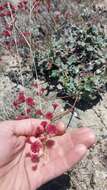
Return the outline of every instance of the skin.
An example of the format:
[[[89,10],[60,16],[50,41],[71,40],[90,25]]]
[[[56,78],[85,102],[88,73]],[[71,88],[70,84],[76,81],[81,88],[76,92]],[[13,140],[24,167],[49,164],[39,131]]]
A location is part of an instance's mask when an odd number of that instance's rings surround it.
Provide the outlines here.
[[[52,139],[56,142],[52,147],[47,149],[45,155],[41,158],[35,171],[32,168],[32,163],[29,157],[26,157],[26,153],[28,153],[30,149],[30,145],[26,141],[28,136],[32,137],[35,133],[37,127],[41,121],[36,119],[30,119],[32,120],[10,121],[0,122],[0,189],[3,190],[34,190],[38,188],[50,180],[56,178],[62,174],[66,171],[70,169],[83,158],[86,153],[88,148],[95,144],[95,136],[92,130],[88,128],[82,128],[73,130],[73,131],[69,130],[64,134],[60,136],[55,137]],[[62,122],[57,123],[58,130],[63,133],[64,130],[64,126]]]

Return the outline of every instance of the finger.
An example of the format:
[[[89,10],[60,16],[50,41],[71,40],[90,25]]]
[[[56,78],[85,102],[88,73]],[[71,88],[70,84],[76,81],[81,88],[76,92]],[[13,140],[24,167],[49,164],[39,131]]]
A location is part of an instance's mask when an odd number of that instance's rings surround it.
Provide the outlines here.
[[[78,128],[80,129],[75,129],[75,130],[71,132],[71,138],[73,142],[73,144],[77,145],[78,144],[83,144],[88,148],[94,144],[96,143],[96,138],[93,130],[89,128]]]
[[[76,147],[72,149],[67,152],[64,153],[66,154],[62,157],[63,156],[59,156],[54,160],[53,160],[47,164],[43,167],[42,166],[38,175],[38,187],[42,186],[41,185],[41,181],[42,181],[42,183],[42,184],[47,182],[61,175],[65,172],[69,170],[70,169],[72,169],[75,165],[76,164],[83,158],[87,151],[87,150],[86,146],[82,145],[77,145]],[[35,188],[35,175],[32,175],[33,181],[32,179],[33,183],[34,181],[33,188]],[[41,179],[41,174],[42,172],[42,178],[43,176],[42,180]],[[40,182],[39,179],[39,177],[40,178]],[[40,174],[40,177],[39,176]]]
[[[57,171],[55,171],[55,175],[60,175],[70,169],[74,167],[75,165],[76,164],[83,158],[87,151],[87,149],[85,145],[79,144],[77,145],[73,148],[70,150],[69,150],[66,152],[65,153],[64,157],[62,158],[62,156],[57,159],[59,160],[56,160],[54,164],[56,165],[60,165],[58,166],[60,170],[61,167],[61,170]],[[60,162],[61,160],[62,159],[62,163]]]
[[[36,134],[37,127],[40,126],[40,125],[42,121],[46,121],[48,123],[50,122],[48,120],[44,120],[34,119],[30,118],[32,119],[27,119],[18,121],[14,121],[14,124],[11,125],[15,125],[13,127],[13,133],[18,136],[32,136]]]
[[[60,122],[56,123],[57,133],[58,136],[63,135],[65,132],[65,126],[63,122],[59,121]]]

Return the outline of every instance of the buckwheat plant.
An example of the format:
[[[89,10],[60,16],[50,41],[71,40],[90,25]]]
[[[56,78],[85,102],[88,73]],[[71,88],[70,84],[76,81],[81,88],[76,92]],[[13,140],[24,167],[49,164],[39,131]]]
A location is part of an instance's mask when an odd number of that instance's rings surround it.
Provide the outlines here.
[[[32,118],[42,118],[42,122],[37,128],[36,134],[32,138],[28,138],[26,142],[30,144],[30,152],[28,152],[26,156],[30,157],[32,163],[35,163],[32,168],[34,171],[37,167],[37,164],[42,156],[44,156],[47,147],[50,147],[54,145],[54,140],[53,142],[52,137],[59,135],[63,135],[65,131],[60,130],[55,123],[55,116],[57,115],[57,111],[60,110],[60,105],[57,101],[53,101],[51,105],[51,111],[47,109],[44,105],[49,103],[45,101],[45,94],[47,89],[41,85],[38,75],[37,67],[35,63],[35,54],[36,50],[45,50],[46,46],[48,46],[50,42],[50,37],[53,32],[70,16],[69,12],[61,8],[60,5],[63,1],[39,0],[20,0],[16,2],[12,1],[4,1],[0,0],[0,47],[7,52],[9,52],[12,56],[16,58],[19,68],[18,76],[20,76],[20,80],[15,79],[15,77],[11,80],[17,85],[17,90],[15,90],[15,93],[10,95],[15,98],[9,98],[9,103],[7,100],[7,105],[11,107],[10,111],[7,111],[5,103],[2,102],[2,108],[6,115],[7,116],[1,120],[10,119],[14,119],[18,120]],[[23,69],[25,62],[26,62],[31,70],[34,69],[35,73],[35,80],[30,80],[24,79],[23,74]],[[28,87],[33,93],[27,93]],[[10,113],[11,117],[8,117],[8,112]],[[24,90],[20,90],[20,85],[21,87]]]

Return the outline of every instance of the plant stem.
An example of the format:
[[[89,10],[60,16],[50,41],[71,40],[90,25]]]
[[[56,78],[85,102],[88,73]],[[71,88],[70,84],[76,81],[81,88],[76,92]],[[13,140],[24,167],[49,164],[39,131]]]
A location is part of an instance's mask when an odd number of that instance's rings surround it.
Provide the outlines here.
[[[71,116],[67,125],[66,130],[68,128],[72,120],[75,110],[76,104],[79,98],[79,96],[77,96],[74,102],[74,104],[72,108]]]

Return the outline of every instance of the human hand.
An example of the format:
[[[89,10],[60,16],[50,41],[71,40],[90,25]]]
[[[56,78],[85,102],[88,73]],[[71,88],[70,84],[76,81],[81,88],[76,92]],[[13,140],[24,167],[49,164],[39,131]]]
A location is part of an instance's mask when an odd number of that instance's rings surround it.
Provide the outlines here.
[[[26,141],[27,137],[35,134],[37,127],[42,121],[35,119],[27,120],[15,121],[6,121],[0,123],[0,186],[1,190],[20,190],[18,189],[25,190],[34,190],[38,188],[45,183],[54,178],[57,177],[73,167],[77,162],[81,160],[86,153],[88,148],[95,143],[95,137],[91,129],[85,128],[75,129],[73,132],[69,131],[64,134],[65,135],[54,137],[55,142],[54,146],[48,149],[46,154],[47,158],[43,158],[39,161],[37,169],[34,171],[32,168],[32,163],[29,157],[26,157],[26,155],[29,151],[29,145]],[[60,123],[56,126],[63,130],[63,123]]]

